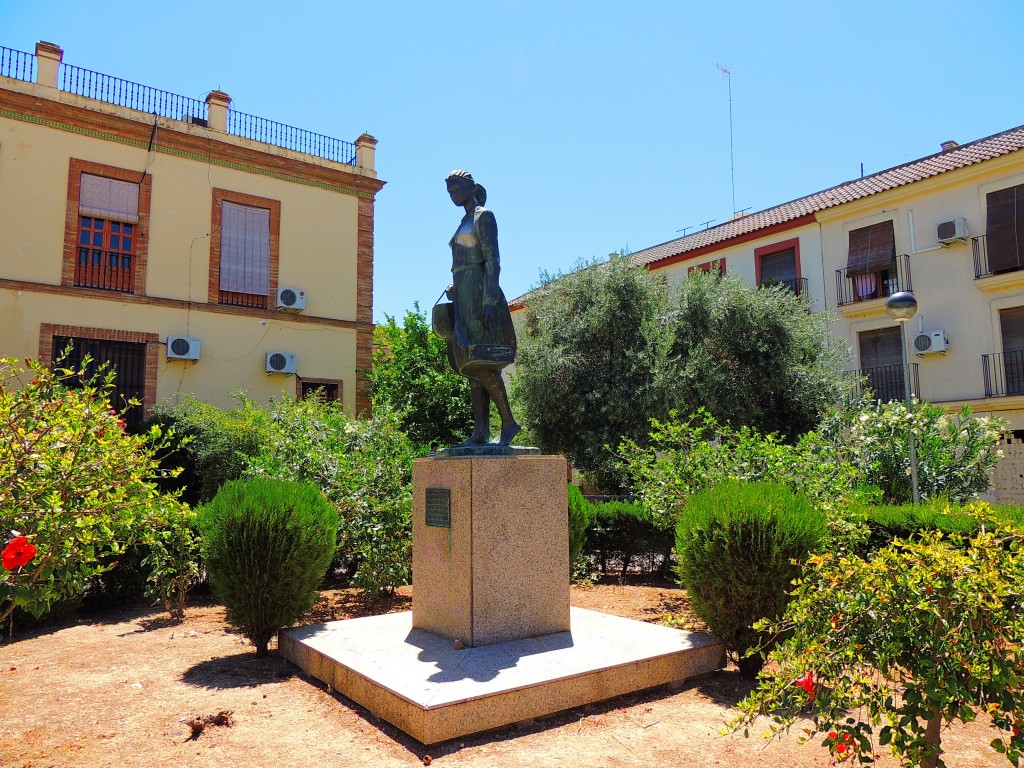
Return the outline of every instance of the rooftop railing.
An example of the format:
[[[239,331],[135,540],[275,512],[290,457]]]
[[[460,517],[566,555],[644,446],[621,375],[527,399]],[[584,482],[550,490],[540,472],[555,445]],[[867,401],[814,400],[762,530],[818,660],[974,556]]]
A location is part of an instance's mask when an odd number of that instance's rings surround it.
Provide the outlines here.
[[[0,47],[0,76],[32,82],[35,80],[36,55],[4,47]]]
[[[183,96],[71,65],[61,63],[58,81],[59,89],[81,96],[175,120],[204,125],[208,122],[208,107],[205,101]],[[355,166],[357,159],[355,144],[296,127],[235,111],[228,110],[227,133],[234,135],[337,162]],[[0,46],[0,76],[32,82],[36,81],[36,55]]]
[[[229,133],[338,162],[354,165],[356,161],[356,147],[352,143],[233,110],[228,113],[227,127]]]
[[[194,117],[207,120],[207,106],[205,102],[67,64],[62,64],[59,82],[60,89],[67,92],[175,120],[188,121]]]

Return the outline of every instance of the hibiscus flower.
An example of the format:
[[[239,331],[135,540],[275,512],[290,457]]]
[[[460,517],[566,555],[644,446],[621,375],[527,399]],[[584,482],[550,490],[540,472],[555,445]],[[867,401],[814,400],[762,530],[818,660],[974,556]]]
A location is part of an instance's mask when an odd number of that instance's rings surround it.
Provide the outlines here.
[[[2,561],[3,568],[9,571],[13,570],[30,562],[34,557],[36,553],[36,547],[28,541],[27,537],[23,536],[17,536],[11,540],[0,554]]]

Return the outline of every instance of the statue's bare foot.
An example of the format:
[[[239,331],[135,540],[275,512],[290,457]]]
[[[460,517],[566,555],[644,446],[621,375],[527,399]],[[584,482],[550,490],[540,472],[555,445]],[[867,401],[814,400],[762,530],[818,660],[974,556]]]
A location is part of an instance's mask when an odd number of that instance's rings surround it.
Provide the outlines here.
[[[488,442],[489,435],[485,433],[474,431],[472,435],[456,447],[470,447],[470,446],[487,444]]]
[[[498,441],[498,445],[506,446],[510,445],[512,441],[521,430],[521,425],[513,420],[511,423],[502,427]]]

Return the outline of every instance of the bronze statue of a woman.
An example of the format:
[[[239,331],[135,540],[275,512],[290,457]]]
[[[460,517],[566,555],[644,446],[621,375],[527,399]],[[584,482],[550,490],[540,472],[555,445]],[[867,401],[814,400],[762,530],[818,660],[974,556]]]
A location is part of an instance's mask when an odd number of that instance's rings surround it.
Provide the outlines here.
[[[435,307],[433,326],[435,333],[447,339],[449,360],[454,369],[470,380],[474,430],[463,446],[485,445],[490,441],[489,415],[490,402],[494,402],[501,419],[501,430],[495,444],[507,447],[520,429],[511,412],[501,370],[515,360],[516,337],[508,304],[499,286],[500,268],[496,222],[493,213],[484,207],[486,193],[467,170],[454,170],[445,180],[452,203],[465,209],[465,215],[450,242],[452,253],[452,284],[446,291],[451,303]]]

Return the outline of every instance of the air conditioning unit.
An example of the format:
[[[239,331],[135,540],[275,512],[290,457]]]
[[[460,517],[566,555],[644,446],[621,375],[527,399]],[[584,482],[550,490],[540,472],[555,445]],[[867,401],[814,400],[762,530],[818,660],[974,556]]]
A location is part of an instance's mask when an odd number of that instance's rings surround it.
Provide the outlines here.
[[[289,311],[298,312],[306,309],[306,294],[304,290],[286,287],[279,287],[277,291],[277,307],[278,311]]]
[[[168,360],[176,359],[197,361],[200,357],[200,340],[197,338],[177,336],[168,336],[166,343],[166,356]]]
[[[952,220],[939,223],[937,227],[937,237],[940,243],[944,245],[949,245],[957,242],[966,243],[968,235],[967,223],[964,217],[958,217]]]
[[[290,374],[295,374],[297,370],[297,364],[296,355],[293,353],[277,351],[267,351],[265,359],[265,369],[267,374],[277,373]]]
[[[941,353],[945,353],[949,345],[948,340],[944,331],[938,330],[936,331],[924,332],[916,334],[913,340],[913,344],[915,352],[919,356],[928,354]]]

